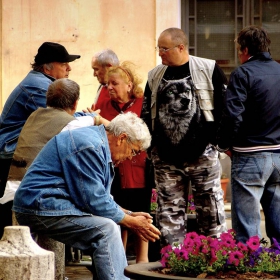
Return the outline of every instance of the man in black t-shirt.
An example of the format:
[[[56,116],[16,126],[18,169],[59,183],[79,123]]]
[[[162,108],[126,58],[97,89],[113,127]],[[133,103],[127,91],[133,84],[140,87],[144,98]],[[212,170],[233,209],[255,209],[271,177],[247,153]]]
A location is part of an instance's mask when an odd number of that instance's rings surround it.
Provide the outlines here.
[[[222,97],[227,81],[222,69],[212,60],[190,56],[187,49],[187,35],[179,28],[170,28],[163,31],[159,36],[157,49],[162,60],[162,64],[151,70],[148,76],[148,82],[145,89],[145,97],[141,116],[147,124],[152,134],[152,143],[150,154],[155,170],[155,179],[158,195],[158,208],[156,212],[157,225],[161,231],[162,246],[176,242],[182,242],[187,230],[186,214],[189,181],[191,183],[197,215],[199,233],[208,236],[219,237],[221,233],[227,230],[226,225],[223,198],[223,194],[220,183],[220,163],[218,157],[218,152],[214,146],[217,126],[220,118],[222,103]]]

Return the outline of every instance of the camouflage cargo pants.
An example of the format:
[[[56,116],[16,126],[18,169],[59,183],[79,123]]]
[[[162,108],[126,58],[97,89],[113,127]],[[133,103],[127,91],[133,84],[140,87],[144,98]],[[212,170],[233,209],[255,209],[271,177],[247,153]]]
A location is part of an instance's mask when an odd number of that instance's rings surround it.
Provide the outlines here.
[[[186,164],[179,168],[173,165],[170,165],[160,160],[155,149],[152,152],[152,159],[155,170],[155,179],[158,196],[158,207],[156,213],[156,222],[158,227],[161,232],[161,240],[162,246],[176,242],[182,242],[187,231],[187,216],[186,212],[189,181],[191,184],[197,216],[197,221],[200,234],[207,236],[219,237],[221,233],[227,230],[224,207],[223,196],[223,192],[220,185],[220,163],[218,159],[218,153],[212,145],[208,145],[203,154],[199,157],[197,161],[191,164]]]

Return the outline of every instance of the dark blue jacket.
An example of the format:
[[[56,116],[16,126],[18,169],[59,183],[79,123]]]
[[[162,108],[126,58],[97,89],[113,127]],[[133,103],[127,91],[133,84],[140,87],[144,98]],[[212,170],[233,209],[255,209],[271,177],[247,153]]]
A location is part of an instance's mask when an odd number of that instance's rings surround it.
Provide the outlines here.
[[[225,107],[221,124],[218,133],[217,141],[220,148],[243,147],[270,146],[280,144],[280,64],[273,60],[268,52],[263,52],[251,58],[232,72],[229,82],[225,97]]]

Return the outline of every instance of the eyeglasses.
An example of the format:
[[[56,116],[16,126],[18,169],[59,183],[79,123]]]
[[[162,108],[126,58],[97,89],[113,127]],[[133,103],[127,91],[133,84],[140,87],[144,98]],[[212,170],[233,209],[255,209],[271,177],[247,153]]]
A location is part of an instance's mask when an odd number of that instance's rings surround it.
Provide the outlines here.
[[[164,52],[164,53],[169,51],[179,46],[180,45],[177,45],[171,48],[156,47],[155,48],[156,51],[159,52]]]
[[[131,143],[132,142],[127,141],[127,143],[130,149],[131,149],[131,153],[133,157],[140,154],[141,152],[141,150],[138,150],[138,151],[132,148]]]

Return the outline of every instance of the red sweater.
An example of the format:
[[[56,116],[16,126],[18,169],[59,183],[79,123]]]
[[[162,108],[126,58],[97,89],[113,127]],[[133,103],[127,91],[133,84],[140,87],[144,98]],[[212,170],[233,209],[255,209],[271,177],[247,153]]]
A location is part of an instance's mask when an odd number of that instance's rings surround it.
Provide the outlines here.
[[[145,168],[146,152],[142,152],[138,155],[133,157],[132,160],[126,160],[122,162],[118,165],[121,181],[121,186],[123,189],[130,188],[145,188]],[[120,113],[113,107],[110,99],[103,99],[102,102],[97,102],[96,105],[95,110],[99,109],[101,110],[100,115],[106,119],[111,120]],[[141,110],[142,108],[143,98],[139,98],[135,100],[133,105],[123,112],[129,112],[127,111],[133,112],[140,116]]]

